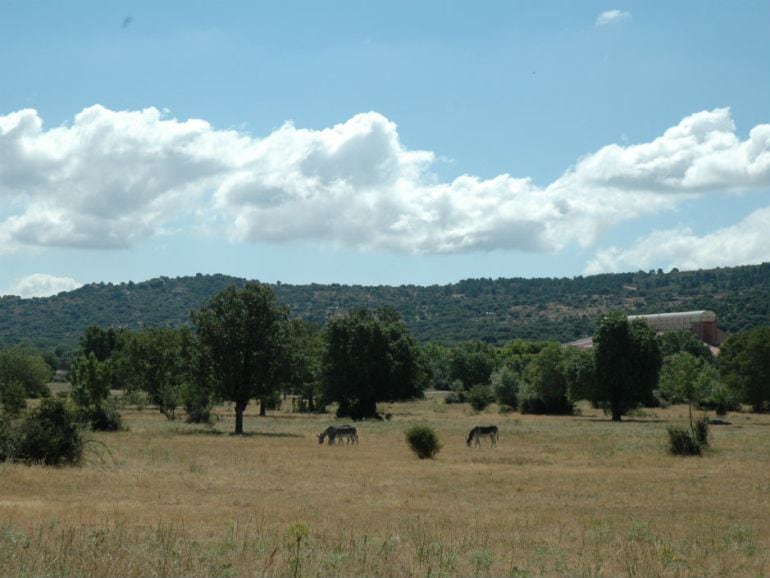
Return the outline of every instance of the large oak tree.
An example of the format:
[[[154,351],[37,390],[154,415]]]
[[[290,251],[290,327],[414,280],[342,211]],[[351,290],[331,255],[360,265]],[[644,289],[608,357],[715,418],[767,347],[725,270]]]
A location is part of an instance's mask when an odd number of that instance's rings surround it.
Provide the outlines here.
[[[393,401],[413,398],[421,395],[425,376],[418,349],[408,330],[395,311],[388,309],[367,310],[359,309],[330,321],[327,328],[327,348],[325,353],[324,376],[326,402],[338,402],[338,414],[358,419],[377,416],[376,404],[380,401]]]
[[[286,369],[286,350],[283,343],[288,314],[287,309],[276,305],[273,291],[266,286],[256,283],[248,283],[241,289],[231,286],[214,296],[207,305],[192,314],[203,353],[207,356],[215,390],[220,398],[234,402],[236,415],[235,434],[243,434],[243,412],[252,398],[260,398],[262,415],[266,406],[266,401],[277,388],[280,380]]]
[[[638,405],[652,400],[652,392],[657,384],[662,360],[659,346],[654,331],[642,320],[628,321],[625,315],[620,312],[612,312],[601,319],[594,337],[595,383],[592,400],[610,409],[613,421],[621,421],[621,416]]]

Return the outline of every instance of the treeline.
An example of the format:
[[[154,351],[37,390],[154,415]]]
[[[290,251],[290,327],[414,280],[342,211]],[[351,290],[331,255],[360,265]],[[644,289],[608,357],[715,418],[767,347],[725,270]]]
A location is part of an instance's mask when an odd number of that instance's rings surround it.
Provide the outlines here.
[[[638,407],[677,403],[714,409],[721,415],[748,403],[753,411],[770,411],[770,327],[762,326],[736,333],[726,341],[718,358],[690,332],[658,334],[641,320],[629,322],[624,312],[614,311],[602,317],[595,332],[593,350],[582,350],[553,342],[513,340],[500,347],[476,339],[452,346],[433,343],[418,345],[396,311],[387,308],[359,309],[332,317],[323,327],[291,314],[288,308],[278,304],[271,287],[250,282],[242,287],[228,286],[190,314],[190,325],[179,328],[150,328],[139,331],[91,326],[81,336],[77,353],[67,359],[44,356],[22,347],[0,349],[0,459],[23,459],[59,463],[34,453],[66,439],[68,456],[78,430],[71,420],[97,430],[120,430],[120,402],[145,400],[172,421],[183,407],[186,421],[210,422],[214,404],[231,401],[236,409],[235,434],[243,433],[243,415],[248,404],[257,399],[261,416],[291,394],[295,411],[324,411],[333,404],[338,415],[355,419],[380,418],[377,403],[419,398],[427,388],[448,390],[447,403],[469,403],[479,412],[496,400],[502,412],[571,414],[581,399],[603,408],[615,422]],[[51,397],[46,384],[53,370],[52,364],[66,365],[72,389],[67,401],[46,400],[19,423],[29,397]],[[691,419],[691,432],[674,432],[672,440],[686,439],[698,452],[704,436]],[[119,400],[111,395],[111,390],[124,390]]]
[[[474,339],[499,346],[514,339],[568,342],[594,333],[599,316],[614,309],[630,314],[707,309],[715,310],[720,327],[731,333],[763,324],[770,318],[770,263],[760,265],[687,272],[654,271],[555,279],[471,279],[452,284],[428,286],[288,285],[271,285],[278,303],[287,306],[293,316],[321,325],[337,315],[358,308],[389,308],[395,310],[418,342],[458,343]],[[39,347],[73,349],[88,326],[123,328],[134,331],[152,327],[178,328],[190,324],[189,312],[201,307],[214,295],[231,284],[242,288],[247,281],[225,275],[199,275],[174,279],[163,277],[140,283],[93,284],[49,298],[24,299],[6,296],[0,299],[0,346],[27,343]]]

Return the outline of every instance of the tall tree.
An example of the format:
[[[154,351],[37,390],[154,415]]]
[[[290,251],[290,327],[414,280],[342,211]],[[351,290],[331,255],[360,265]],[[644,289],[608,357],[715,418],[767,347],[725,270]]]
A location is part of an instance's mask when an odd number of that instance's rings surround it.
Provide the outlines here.
[[[524,372],[524,380],[519,393],[520,408],[523,413],[558,414],[571,414],[574,410],[573,404],[568,398],[568,381],[563,362],[566,351],[557,343],[551,343],[543,348],[534,356]]]
[[[288,318],[287,309],[276,305],[273,290],[258,283],[248,283],[241,289],[231,286],[214,296],[207,305],[191,314],[195,325],[202,350],[208,358],[215,389],[220,398],[234,402],[236,415],[235,434],[243,434],[243,414],[250,400],[255,397],[260,398],[263,413],[268,396],[278,387],[278,383],[286,368],[286,350],[283,344],[284,328]]]
[[[770,326],[760,326],[749,330],[739,332],[729,337],[722,346],[718,360],[720,369],[728,385],[738,393],[742,401],[751,405],[753,410],[757,412],[770,410]]]
[[[92,352],[87,355],[80,355],[73,360],[70,367],[70,380],[72,384],[72,396],[77,405],[88,411],[94,411],[100,409],[109,396],[110,391],[111,373],[109,362],[105,361],[99,361],[96,355]]]
[[[652,401],[652,392],[657,384],[662,359],[654,331],[640,319],[629,323],[625,315],[620,312],[613,312],[601,319],[594,337],[594,353],[596,377],[595,387],[591,401],[603,404],[610,409],[613,421],[620,421],[623,415],[641,403]]]
[[[175,419],[176,408],[181,402],[182,388],[185,380],[184,369],[182,365],[181,336],[178,330],[167,328],[149,328],[132,335],[128,342],[126,362],[132,385],[147,392],[150,399],[168,419]]]
[[[413,398],[421,395],[425,376],[417,346],[405,326],[393,309],[358,309],[330,321],[326,330],[327,344],[325,355],[324,377],[326,400],[339,402],[338,415],[345,415],[358,419],[377,416],[376,403],[382,401],[393,401]]]
[[[706,399],[718,383],[719,377],[716,368],[702,357],[698,357],[686,351],[682,351],[664,358],[660,374],[659,386],[661,394],[669,400],[676,403],[684,402],[688,403],[690,426],[693,431],[692,406]]]

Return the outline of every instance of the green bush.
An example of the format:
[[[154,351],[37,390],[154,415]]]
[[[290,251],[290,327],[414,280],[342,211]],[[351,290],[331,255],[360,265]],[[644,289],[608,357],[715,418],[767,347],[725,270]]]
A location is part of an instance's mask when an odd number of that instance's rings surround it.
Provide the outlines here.
[[[481,384],[473,386],[468,395],[468,398],[473,409],[480,412],[487,408],[494,399],[491,388]]]
[[[17,460],[48,465],[78,464],[82,457],[84,443],[76,421],[62,401],[57,399],[44,399],[39,408],[29,413],[19,428],[18,437],[14,456]]]
[[[703,417],[695,423],[694,428],[694,436],[696,441],[700,446],[704,447],[708,447],[709,443],[708,437],[709,435],[709,421],[707,417]]]
[[[213,422],[212,407],[209,391],[193,383],[185,383],[182,388],[182,396],[187,416],[186,421],[189,423],[198,423],[209,424]]]
[[[670,445],[668,450],[674,455],[700,455],[702,451],[702,447],[694,437],[689,429],[669,426],[668,431]]]
[[[428,458],[433,459],[440,450],[442,446],[438,438],[433,429],[428,426],[421,426],[417,425],[411,427],[406,433],[406,438],[410,447],[420,459]]]
[[[88,422],[92,430],[97,431],[119,431],[123,429],[123,424],[121,415],[116,408],[108,408],[102,407],[90,411]]]

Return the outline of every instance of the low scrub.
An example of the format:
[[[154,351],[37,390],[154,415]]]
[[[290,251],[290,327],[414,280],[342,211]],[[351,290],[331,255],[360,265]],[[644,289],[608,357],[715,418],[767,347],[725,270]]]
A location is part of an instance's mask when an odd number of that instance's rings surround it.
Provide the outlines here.
[[[669,437],[669,450],[671,454],[684,456],[701,455],[702,451],[702,447],[689,428],[682,428],[671,426],[667,429]]]
[[[431,459],[435,457],[441,449],[442,445],[433,429],[428,426],[421,426],[417,425],[410,428],[406,433],[406,439],[413,452],[421,459]]]
[[[63,401],[56,399],[45,399],[39,408],[29,413],[13,436],[15,449],[12,456],[13,460],[50,465],[71,465],[78,464],[82,458],[84,443],[75,418],[71,414]]]

